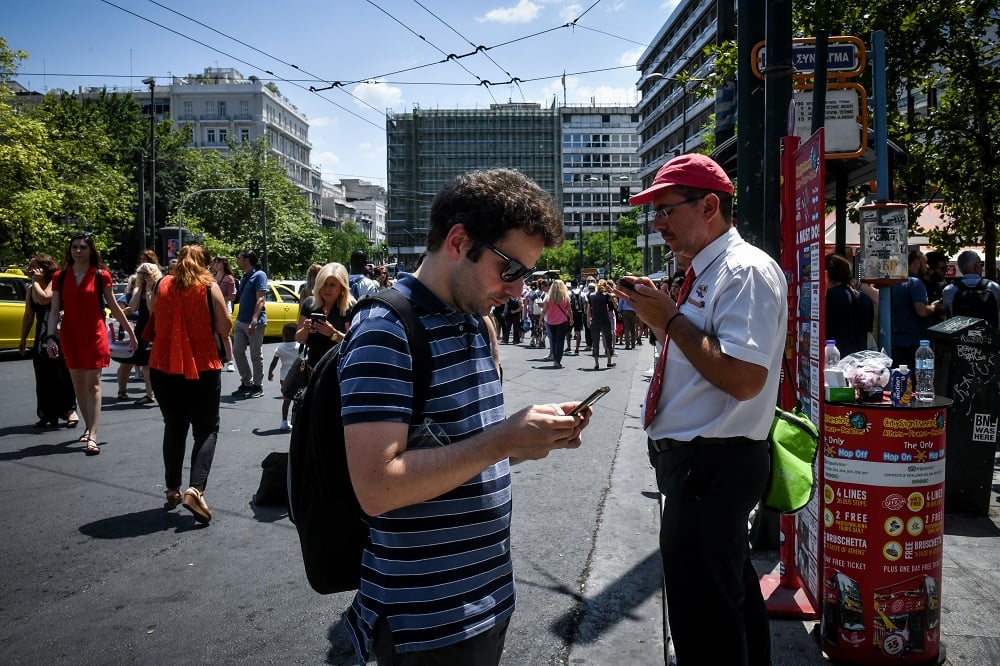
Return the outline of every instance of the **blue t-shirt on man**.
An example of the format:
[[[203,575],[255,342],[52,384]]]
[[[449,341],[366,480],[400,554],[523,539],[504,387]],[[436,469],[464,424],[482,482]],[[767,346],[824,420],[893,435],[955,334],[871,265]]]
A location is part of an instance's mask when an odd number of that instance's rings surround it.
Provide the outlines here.
[[[240,284],[239,299],[239,309],[237,321],[248,324],[252,321],[257,298],[257,291],[267,291],[267,275],[260,269],[254,268],[243,276]],[[266,311],[262,306],[259,319],[262,323],[266,322]]]

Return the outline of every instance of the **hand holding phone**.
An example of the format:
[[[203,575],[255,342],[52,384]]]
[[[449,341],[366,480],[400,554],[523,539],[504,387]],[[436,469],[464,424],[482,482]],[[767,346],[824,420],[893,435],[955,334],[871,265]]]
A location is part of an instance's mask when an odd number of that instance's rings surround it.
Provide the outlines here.
[[[621,291],[635,292],[635,282],[627,280],[623,277],[617,281],[617,288]]]
[[[577,405],[568,415],[573,416],[577,415],[585,409],[595,403],[611,390],[607,385],[599,388]]]

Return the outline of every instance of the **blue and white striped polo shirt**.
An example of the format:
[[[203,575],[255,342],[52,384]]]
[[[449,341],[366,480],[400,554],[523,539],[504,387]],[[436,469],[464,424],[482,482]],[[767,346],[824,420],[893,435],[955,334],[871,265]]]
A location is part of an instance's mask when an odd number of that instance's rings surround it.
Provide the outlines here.
[[[515,596],[509,538],[511,499],[509,461],[497,462],[459,487],[432,500],[375,516],[371,522],[372,545],[364,552],[360,588],[345,619],[362,665],[368,657],[374,625],[379,617],[387,617],[398,651],[409,652],[431,649],[463,641],[493,627],[514,612]],[[432,377],[423,412],[441,426],[454,444],[499,423],[504,417],[502,390],[488,341],[480,334],[478,317],[451,310],[413,276],[405,275],[393,285],[419,307],[432,353]],[[345,425],[366,422],[410,422],[413,396],[411,358],[402,323],[386,307],[374,305],[356,314],[342,348],[339,368],[342,392],[342,414]]]

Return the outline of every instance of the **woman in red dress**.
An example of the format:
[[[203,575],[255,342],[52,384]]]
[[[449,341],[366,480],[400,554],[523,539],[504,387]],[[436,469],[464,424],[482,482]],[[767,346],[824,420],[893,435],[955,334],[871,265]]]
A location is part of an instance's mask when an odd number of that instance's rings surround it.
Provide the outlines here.
[[[91,233],[77,233],[71,239],[65,262],[66,268],[55,274],[52,282],[53,294],[47,330],[59,333],[47,335],[48,354],[53,358],[62,353],[66,362],[86,428],[79,441],[86,442],[85,454],[90,455],[100,454],[97,435],[101,404],[101,370],[110,364],[108,332],[104,316],[105,304],[129,336],[132,349],[136,347],[135,335],[124,313],[114,297],[110,273],[103,267]],[[59,319],[59,312],[63,312],[61,325]]]

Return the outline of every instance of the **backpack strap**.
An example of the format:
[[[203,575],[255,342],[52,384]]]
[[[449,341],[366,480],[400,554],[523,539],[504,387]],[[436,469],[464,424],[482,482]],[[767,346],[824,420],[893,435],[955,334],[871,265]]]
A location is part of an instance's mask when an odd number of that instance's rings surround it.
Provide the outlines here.
[[[359,307],[369,307],[377,302],[382,304],[399,317],[404,326],[410,348],[413,377],[413,409],[411,413],[411,424],[417,423],[422,417],[423,409],[431,379],[431,351],[425,328],[420,321],[417,307],[398,290],[389,288],[382,290],[358,302]],[[485,325],[481,324],[481,331]]]

